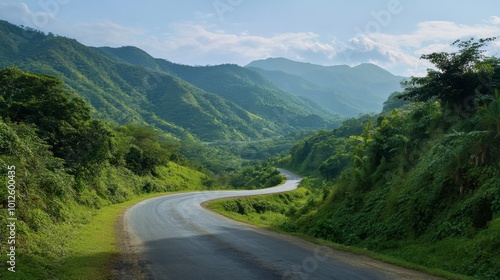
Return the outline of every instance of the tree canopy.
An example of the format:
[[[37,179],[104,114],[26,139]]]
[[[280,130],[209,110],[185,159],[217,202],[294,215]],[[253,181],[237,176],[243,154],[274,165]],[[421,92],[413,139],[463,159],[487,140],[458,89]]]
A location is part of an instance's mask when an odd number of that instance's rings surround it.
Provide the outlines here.
[[[444,106],[448,107],[459,113],[466,111],[475,111],[477,101],[481,101],[485,97],[489,98],[493,97],[494,92],[493,88],[497,87],[500,82],[499,78],[500,74],[500,62],[498,58],[486,56],[484,48],[487,44],[497,39],[495,38],[478,39],[478,41],[471,39],[465,41],[457,40],[451,45],[458,47],[460,51],[451,53],[443,52],[438,52],[422,55],[420,59],[425,59],[434,64],[435,69],[428,69],[426,77],[413,77],[409,80],[402,83],[406,90],[406,92],[398,96],[406,100],[423,101],[435,99],[440,100]]]
[[[36,126],[39,137],[48,143],[55,156],[65,160],[66,167],[76,170],[80,167],[105,161],[110,156],[110,137],[111,133],[104,123],[91,117],[90,109],[83,100],[72,96],[69,92],[64,89],[63,82],[59,79],[51,76],[26,73],[16,68],[6,68],[0,71],[0,115],[14,122],[31,124]]]

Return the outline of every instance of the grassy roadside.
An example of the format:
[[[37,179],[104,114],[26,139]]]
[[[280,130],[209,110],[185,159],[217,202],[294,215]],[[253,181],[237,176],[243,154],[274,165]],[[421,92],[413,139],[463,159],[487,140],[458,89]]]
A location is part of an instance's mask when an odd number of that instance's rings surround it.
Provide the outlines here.
[[[453,273],[437,268],[430,268],[410,262],[388,255],[374,252],[363,248],[352,246],[347,246],[295,232],[293,229],[287,228],[288,221],[285,212],[292,210],[300,204],[311,203],[306,197],[307,190],[304,188],[300,188],[296,191],[290,192],[287,197],[282,194],[275,194],[267,196],[259,196],[243,198],[220,199],[205,203],[204,207],[209,209],[231,219],[271,230],[280,233],[292,235],[303,239],[313,243],[329,247],[335,249],[361,255],[365,255],[376,260],[406,268],[422,272],[447,279],[470,279],[469,277]],[[260,211],[252,210],[251,207],[263,209],[261,205],[266,205],[270,211],[262,210]],[[290,206],[279,209],[280,204]],[[296,198],[296,200],[290,199],[291,198]],[[234,207],[236,204],[238,208]]]
[[[20,254],[16,261],[16,273],[7,272],[4,266],[0,275],[0,279],[56,279],[81,280],[94,279],[113,279],[113,265],[120,257],[115,223],[127,208],[141,201],[159,196],[177,193],[178,192],[168,192],[145,195],[125,202],[104,207],[98,210],[93,214],[88,223],[78,226],[66,224],[56,224],[50,230],[53,234],[47,244],[59,242],[61,256],[55,261],[49,261],[40,257],[36,257],[37,254]],[[74,211],[81,211],[82,209],[75,208]],[[49,250],[49,248],[40,248],[40,250]]]
[[[64,263],[61,267],[61,273],[58,279],[109,279],[113,278],[113,266],[120,256],[116,230],[115,225],[122,214],[130,207],[144,200],[161,196],[174,194],[180,192],[170,192],[168,193],[159,193],[142,196],[126,202],[106,207],[100,210],[90,223],[81,228],[72,241],[68,246],[72,254]]]

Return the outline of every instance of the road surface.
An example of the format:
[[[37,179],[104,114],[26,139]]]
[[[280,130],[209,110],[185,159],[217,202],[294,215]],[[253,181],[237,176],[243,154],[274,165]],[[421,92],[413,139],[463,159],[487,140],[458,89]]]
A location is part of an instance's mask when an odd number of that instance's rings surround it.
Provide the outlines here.
[[[389,265],[374,261],[366,257],[334,250],[285,235],[278,234],[233,221],[205,209],[200,205],[204,202],[220,198],[265,194],[295,190],[302,179],[298,176],[285,170],[279,170],[287,176],[286,184],[268,189],[245,191],[213,191],[186,193],[164,196],[144,201],[128,209],[124,217],[124,225],[129,241],[129,253],[137,256],[142,276],[146,279],[203,280],[207,279],[226,280],[239,280],[254,279],[258,280],[279,279],[431,279],[424,275]],[[127,275],[122,275],[121,279],[127,279]]]

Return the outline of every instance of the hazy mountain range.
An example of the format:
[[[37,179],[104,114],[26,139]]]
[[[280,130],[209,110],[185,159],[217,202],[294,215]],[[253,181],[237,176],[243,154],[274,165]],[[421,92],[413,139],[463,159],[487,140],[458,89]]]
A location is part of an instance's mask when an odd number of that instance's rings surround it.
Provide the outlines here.
[[[281,88],[298,96],[305,96],[328,109],[345,116],[355,116],[361,113],[374,112],[381,112],[383,101],[386,101],[390,93],[401,90],[400,82],[405,78],[393,74],[373,64],[362,64],[352,68],[346,65],[332,66],[324,66],[293,61],[282,58],[271,58],[264,60],[254,61],[245,67],[256,71],[269,79]]]

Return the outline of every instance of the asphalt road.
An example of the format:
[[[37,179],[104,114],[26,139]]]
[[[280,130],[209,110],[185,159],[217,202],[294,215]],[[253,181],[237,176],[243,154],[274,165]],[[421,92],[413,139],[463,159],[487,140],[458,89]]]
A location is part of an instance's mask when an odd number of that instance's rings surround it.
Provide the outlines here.
[[[268,189],[248,191],[214,191],[187,193],[165,196],[144,201],[130,208],[125,215],[125,227],[128,231],[138,255],[139,261],[147,279],[168,279],[181,280],[214,279],[218,280],[275,279],[410,279],[412,274],[399,274],[364,257],[334,250],[287,236],[263,230],[233,221],[205,209],[201,206],[203,202],[219,198],[265,194],[289,191],[296,189],[301,180],[299,176],[281,169],[288,179],[284,185]]]

